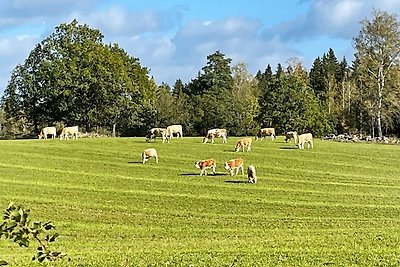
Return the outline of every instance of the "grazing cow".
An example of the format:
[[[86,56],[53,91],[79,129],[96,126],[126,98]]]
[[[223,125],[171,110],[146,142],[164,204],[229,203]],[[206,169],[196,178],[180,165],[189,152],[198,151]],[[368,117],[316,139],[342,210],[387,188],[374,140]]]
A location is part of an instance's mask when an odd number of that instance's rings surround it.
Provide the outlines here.
[[[252,138],[241,138],[243,139],[239,139],[235,147],[235,151],[237,152],[241,149],[242,149],[243,153],[245,148],[247,145],[247,152],[251,151]]]
[[[222,137],[222,143],[227,143],[227,130],[225,129],[210,129],[212,130],[208,130],[206,135],[203,140],[203,143],[207,143],[210,138],[211,140],[212,145],[214,142],[214,138]]]
[[[74,139],[78,139],[78,126],[73,126],[71,127],[64,127],[61,132],[60,136],[60,140],[63,140],[65,138],[67,140],[69,139],[69,135],[72,135],[73,140]]]
[[[286,131],[285,140],[286,144],[287,142],[291,142],[292,138],[293,139],[295,144],[297,144],[297,140],[298,136],[296,131],[288,131],[287,133]]]
[[[158,162],[158,157],[156,149],[152,148],[148,148],[143,151],[141,157],[142,155],[143,164],[148,160],[153,157],[154,158],[155,158],[157,164]]]
[[[54,127],[43,127],[39,135],[38,136],[39,139],[43,139],[41,138],[47,139],[47,135],[51,135],[51,136],[52,139],[56,138],[56,128]]]
[[[256,140],[258,140],[258,138],[264,139],[266,135],[267,136],[270,136],[271,140],[273,141],[276,136],[275,133],[275,128],[263,128],[259,130],[256,135]]]
[[[169,140],[174,137],[173,136],[175,133],[178,138],[178,136],[182,138],[183,136],[183,134],[182,125],[171,125],[167,127],[165,133],[165,138],[169,144]]]
[[[243,159],[241,158],[237,158],[239,159],[234,159],[230,160],[227,162],[225,162],[225,169],[229,171],[231,176],[235,175],[234,174],[234,170],[236,170],[236,176],[241,168],[242,175],[244,175]]]
[[[148,141],[155,140],[157,136],[161,136],[164,144],[164,142],[166,138],[166,128],[152,128],[152,129],[148,131],[146,137],[146,141]]]
[[[216,168],[216,160],[212,159],[206,159],[208,160],[203,160],[195,162],[195,167],[199,169],[200,169],[200,176],[204,174],[207,175],[207,173],[206,169],[211,169],[213,173],[214,174],[215,174]]]
[[[251,183],[257,183],[256,171],[254,166],[252,165],[250,165],[247,170],[248,182]]]
[[[313,148],[313,137],[311,133],[306,133],[298,136],[298,148],[300,149],[304,149],[304,144],[307,143],[308,148]]]

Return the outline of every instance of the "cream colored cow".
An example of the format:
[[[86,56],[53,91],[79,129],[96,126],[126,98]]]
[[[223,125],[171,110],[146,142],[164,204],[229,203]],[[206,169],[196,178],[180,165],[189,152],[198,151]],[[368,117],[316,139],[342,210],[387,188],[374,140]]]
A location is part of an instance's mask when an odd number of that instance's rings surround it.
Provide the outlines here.
[[[241,149],[242,149],[243,153],[245,148],[247,145],[247,152],[249,152],[251,150],[252,138],[242,138],[241,140],[240,138],[236,144],[235,149],[236,153],[237,152]]]
[[[66,139],[67,141],[68,139],[71,134],[73,139],[78,139],[78,126],[72,126],[70,127],[64,127],[61,132],[60,136],[60,140]]]
[[[156,149],[152,148],[148,148],[143,151],[141,157],[142,155],[143,164],[151,158],[153,158],[157,161],[155,162],[158,163],[158,157]]]
[[[310,145],[312,149],[313,147],[313,137],[311,133],[306,133],[298,136],[298,144],[297,144],[299,149],[304,149],[304,144],[307,143],[307,147],[310,148]]]
[[[51,135],[51,138],[54,139],[56,138],[56,127],[44,127],[41,131],[39,135],[38,136],[39,139],[43,139],[41,138],[47,139],[47,135]]]

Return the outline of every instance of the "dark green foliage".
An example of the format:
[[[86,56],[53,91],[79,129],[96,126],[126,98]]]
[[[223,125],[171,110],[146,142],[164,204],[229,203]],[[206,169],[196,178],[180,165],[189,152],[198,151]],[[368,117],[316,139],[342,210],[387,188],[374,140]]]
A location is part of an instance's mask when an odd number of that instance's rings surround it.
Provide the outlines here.
[[[313,91],[308,85],[308,75],[304,70],[300,64],[289,68],[285,72],[279,65],[275,74],[272,74],[270,67],[266,69],[265,73],[258,76],[259,81],[258,85],[260,93],[259,101],[260,105],[260,114],[258,118],[261,126],[266,127],[275,127],[278,133],[295,130],[301,133],[310,132],[317,136],[331,131],[328,120],[327,115],[321,107]]]
[[[123,50],[116,45],[106,45],[102,44],[103,36],[98,30],[90,28],[86,25],[80,25],[75,20],[69,24],[62,24],[56,28],[55,32],[45,39],[33,49],[24,64],[16,67],[6,90],[3,102],[10,118],[24,116],[33,125],[36,132],[40,127],[51,125],[61,121],[66,125],[78,125],[89,131],[98,126],[109,128],[116,124],[122,129],[130,128],[137,132],[143,132],[143,124],[148,124],[154,112],[155,90],[152,82],[148,77],[147,69],[141,67],[138,59],[130,56]]]
[[[191,119],[195,131],[200,134],[204,134],[209,128],[226,128],[234,130],[237,123],[235,115],[233,91],[233,80],[230,65],[231,59],[226,59],[224,54],[218,51],[215,52],[215,53],[207,57],[208,61],[201,74],[188,85],[186,92],[190,98],[190,102],[193,107],[194,111],[191,115]]]
[[[55,242],[59,234],[52,231],[55,227],[51,222],[32,222],[30,218],[30,211],[12,203],[11,202],[4,212],[1,225],[0,226],[0,238],[3,237],[12,241],[22,247],[29,247],[31,242],[37,242],[37,252],[35,256],[33,256],[32,260],[37,260],[38,262],[42,262],[46,260],[53,261],[63,258],[66,254],[56,251],[52,251],[49,244]],[[0,265],[8,265],[4,260],[0,261]]]

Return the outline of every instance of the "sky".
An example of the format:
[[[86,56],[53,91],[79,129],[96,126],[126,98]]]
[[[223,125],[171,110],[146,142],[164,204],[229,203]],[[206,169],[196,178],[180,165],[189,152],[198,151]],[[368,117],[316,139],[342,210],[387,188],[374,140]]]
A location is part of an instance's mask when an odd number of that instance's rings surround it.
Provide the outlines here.
[[[246,63],[249,73],[254,74],[259,70],[264,71],[269,63],[274,70],[279,62],[286,67],[290,59],[297,58],[301,61],[306,69],[310,69],[314,60],[332,48],[340,61],[345,56],[349,63],[353,60],[353,38],[357,36],[361,28],[360,20],[372,18],[374,10],[386,11],[392,14],[400,14],[400,0],[212,0],[0,0],[0,95],[2,95],[10,78],[11,72],[18,64],[22,64],[34,47],[52,33],[60,23],[69,23],[75,19],[80,23],[99,30],[104,36],[104,44],[117,43],[130,55],[139,59],[142,67],[148,68],[158,84],[165,82],[172,86],[178,78],[187,83],[195,78],[207,62],[207,56],[218,50],[232,60],[232,66],[239,63]]]

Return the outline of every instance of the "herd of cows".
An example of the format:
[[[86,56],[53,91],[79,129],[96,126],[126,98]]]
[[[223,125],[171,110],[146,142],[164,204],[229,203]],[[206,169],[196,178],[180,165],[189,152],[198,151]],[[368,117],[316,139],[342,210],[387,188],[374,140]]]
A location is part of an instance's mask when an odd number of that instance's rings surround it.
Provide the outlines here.
[[[182,125],[171,125],[166,128],[152,128],[146,135],[146,141],[150,142],[158,137],[162,137],[162,143],[166,142],[169,143],[174,136],[182,138],[183,134]],[[308,148],[313,148],[313,137],[311,133],[307,133],[299,135],[294,131],[290,131],[285,134],[285,141],[288,142],[292,140],[299,149],[304,149],[304,145],[307,143]],[[225,162],[224,167],[232,177],[235,173],[237,176],[240,170],[243,176],[244,174],[244,163],[242,157]],[[203,139],[203,143],[209,142],[214,143],[215,138],[222,138],[222,143],[227,143],[227,129],[209,129]],[[207,159],[195,162],[195,167],[200,170],[200,175],[207,175],[207,170],[210,169],[214,175],[216,168],[216,161],[213,159]],[[63,127],[59,136],[60,140],[68,140],[70,136],[74,139],[78,139],[78,126],[72,126],[70,127]],[[254,138],[246,137],[238,140],[235,146],[235,150],[236,152],[240,151],[245,152],[245,147],[247,152],[251,151],[251,147],[253,139]],[[255,140],[263,139],[269,136],[273,142],[276,136],[274,128],[262,128],[255,134]],[[53,140],[57,137],[57,132],[56,127],[44,127],[38,136],[39,139],[47,139],[49,134]],[[158,164],[158,155],[156,149],[152,148],[146,148],[141,155],[143,164],[151,158],[154,158]],[[256,169],[254,165],[250,165],[247,169],[248,183],[257,183]]]
[[[149,142],[156,139],[158,137],[162,137],[162,143],[167,142],[169,143],[171,138],[174,138],[174,133],[178,139],[178,137],[183,137],[182,126],[180,125],[171,125],[166,128],[153,128],[149,130],[146,136],[146,140]],[[286,132],[285,139],[286,142],[293,140],[299,149],[304,149],[304,145],[307,143],[308,148],[313,148],[313,137],[311,133],[307,133],[299,135],[294,131]],[[237,176],[240,170],[243,176],[244,174],[244,166],[242,157],[225,162],[224,167],[229,172],[232,177],[235,173]],[[207,143],[209,139],[212,144],[216,138],[222,137],[222,143],[227,143],[227,129],[209,129],[203,139],[203,143]],[[216,159],[207,159],[195,162],[195,167],[200,170],[200,175],[207,175],[207,169],[210,169],[214,175],[216,168]],[[235,146],[235,151],[237,152],[241,150],[243,153],[247,147],[247,152],[251,151],[251,147],[253,138],[247,137],[238,140]],[[272,141],[276,138],[275,128],[262,128],[257,133],[255,137],[256,140],[263,139],[269,135]],[[142,156],[143,164],[151,158],[154,158],[158,164],[158,157],[156,149],[152,148],[148,148],[143,151]],[[247,168],[248,183],[256,183],[257,181],[255,166],[251,165]]]

